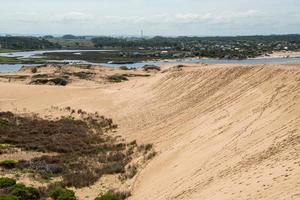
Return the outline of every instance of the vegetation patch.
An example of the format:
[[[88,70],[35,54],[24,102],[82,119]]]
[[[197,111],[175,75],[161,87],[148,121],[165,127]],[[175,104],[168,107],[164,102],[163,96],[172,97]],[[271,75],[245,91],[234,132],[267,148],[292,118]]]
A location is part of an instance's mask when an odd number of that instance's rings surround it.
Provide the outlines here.
[[[30,84],[37,85],[51,85],[66,86],[68,84],[68,80],[64,78],[60,77],[55,77],[57,78],[43,78],[33,79],[30,83]]]
[[[109,191],[102,195],[94,199],[97,200],[122,200],[126,199],[131,196],[131,193],[127,191],[123,191],[109,190]]]
[[[49,192],[49,195],[52,199],[57,200],[76,200],[76,199],[74,191],[60,187],[57,187],[53,189]]]
[[[0,164],[1,167],[7,169],[12,169],[16,167],[17,163],[17,161],[13,160],[3,160],[5,161],[1,161]]]
[[[147,65],[143,66],[143,69],[146,71],[159,71],[162,69],[158,66],[152,65]]]
[[[123,74],[124,76],[129,77],[148,77],[152,75],[148,74]]]
[[[122,69],[120,70],[131,70],[126,66],[122,66],[118,68]]]
[[[99,197],[95,198],[95,200],[121,200],[119,198],[109,193],[107,193]]]
[[[72,76],[79,77],[77,78],[88,80],[86,79],[91,79],[94,75],[95,77],[95,73],[91,72],[81,71],[79,72],[75,72],[71,73],[67,72],[65,74]]]
[[[41,194],[39,190],[35,188],[25,186],[24,184],[16,183],[16,180],[10,178],[2,177],[0,179],[0,200],[39,200],[41,196]]]
[[[119,82],[128,81],[128,77],[127,79],[126,75],[122,74],[117,74],[113,75],[107,76],[107,79],[111,82]]]
[[[102,176],[106,174],[115,174],[121,177],[122,174],[128,174],[131,169],[131,176],[125,176],[129,179],[135,175],[137,169],[129,168],[130,163],[137,154],[144,156],[148,151],[149,145],[138,146],[136,142],[126,143],[120,140],[119,137],[112,136],[107,132],[117,127],[111,120],[99,115],[98,113],[88,113],[81,110],[71,112],[79,118],[76,119],[72,116],[64,116],[56,120],[48,120],[40,118],[35,115],[31,116],[24,116],[16,115],[10,112],[0,112],[0,120],[5,122],[6,126],[0,126],[0,143],[9,144],[21,149],[34,151],[56,153],[56,156],[44,156],[28,160],[21,160],[15,165],[20,169],[28,169],[47,177],[56,176],[61,176],[63,179],[63,186],[73,186],[78,188],[88,186],[93,184]],[[74,109],[68,108],[70,111]]]
[[[16,184],[16,180],[10,178],[2,177],[0,179],[0,188],[4,188],[14,186]]]
[[[38,69],[37,71],[37,67],[33,67],[31,70],[31,73],[37,73]]]

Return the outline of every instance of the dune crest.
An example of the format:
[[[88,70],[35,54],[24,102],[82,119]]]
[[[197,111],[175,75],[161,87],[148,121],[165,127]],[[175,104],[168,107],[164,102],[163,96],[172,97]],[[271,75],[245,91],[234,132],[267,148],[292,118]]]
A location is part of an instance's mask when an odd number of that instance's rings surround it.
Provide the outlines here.
[[[137,127],[139,135],[149,142],[154,142],[161,150],[161,154],[147,167],[139,178],[135,186],[133,199],[255,199],[299,199],[299,189],[300,140],[299,125],[300,119],[299,78],[300,73],[299,68],[292,66],[205,66],[200,68],[195,67],[185,68],[181,71],[170,72],[162,76],[157,82],[152,85],[152,95],[140,109],[132,121],[144,121],[143,126]]]

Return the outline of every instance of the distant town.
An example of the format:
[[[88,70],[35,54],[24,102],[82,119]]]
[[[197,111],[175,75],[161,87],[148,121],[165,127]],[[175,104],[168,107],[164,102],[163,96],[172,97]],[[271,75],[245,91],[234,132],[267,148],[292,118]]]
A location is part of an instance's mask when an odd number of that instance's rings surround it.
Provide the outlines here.
[[[49,35],[38,37],[12,36],[10,35],[0,37],[0,52],[36,50],[66,49],[83,50],[102,49],[115,51],[103,53],[92,52],[88,52],[76,54],[70,53],[61,54],[53,53],[46,53],[49,59],[61,60],[66,58],[91,61],[96,62],[110,62],[108,61],[120,62],[124,61],[129,62],[134,62],[143,60],[164,59],[181,59],[189,57],[229,59],[241,59],[254,58],[260,56],[267,56],[275,51],[295,51],[300,50],[300,34],[291,34],[289,35],[248,36],[212,37],[189,37],[185,36],[179,37],[164,37],[160,36],[150,37],[113,37],[103,36],[99,37],[93,36],[82,36],[66,35],[58,37]],[[9,60],[12,62],[20,62],[20,60]]]

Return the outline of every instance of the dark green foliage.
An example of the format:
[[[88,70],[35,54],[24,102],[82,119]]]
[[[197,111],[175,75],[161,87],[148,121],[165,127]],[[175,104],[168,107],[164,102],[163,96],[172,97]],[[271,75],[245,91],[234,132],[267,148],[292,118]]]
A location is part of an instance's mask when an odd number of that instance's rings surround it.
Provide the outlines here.
[[[127,79],[126,75],[120,74],[114,74],[116,75],[111,75],[107,77],[108,80],[112,82],[117,82],[128,81],[128,77]]]
[[[40,194],[38,189],[31,187],[27,187],[23,184],[16,184],[10,189],[9,194],[17,197],[22,200],[38,200],[40,198]]]
[[[49,196],[55,200],[76,200],[75,193],[71,190],[70,190],[63,188],[57,187],[59,188],[56,188],[50,191]]]
[[[91,185],[99,179],[102,175],[107,174],[123,173],[126,165],[130,162],[132,154],[124,154],[127,147],[132,145],[124,143],[119,143],[116,138],[109,135],[103,134],[107,131],[116,128],[111,119],[107,119],[97,113],[90,114],[78,109],[77,113],[81,113],[81,120],[77,120],[65,117],[55,121],[42,119],[35,117],[27,117],[15,115],[9,112],[0,112],[0,119],[12,125],[10,126],[0,127],[0,143],[11,144],[22,149],[46,152],[54,152],[59,154],[55,156],[44,156],[27,161],[19,161],[17,166],[21,169],[29,169],[38,172],[43,176],[49,177],[54,176],[62,176],[65,186],[69,186],[82,187]]]
[[[127,191],[121,191],[109,190],[108,192],[104,194],[99,197],[98,197],[94,200],[124,200],[131,196],[131,193]]]
[[[128,70],[130,69],[126,66],[121,66],[120,69],[123,70]]]
[[[95,198],[95,200],[121,200],[119,198],[109,193],[107,193],[99,197]]]
[[[0,200],[36,200],[40,199],[40,193],[38,189],[31,187],[27,187],[23,184],[16,184],[16,180],[8,178],[3,177],[1,178],[0,179],[0,191],[1,197],[0,195]]]
[[[30,84],[44,85],[47,84],[53,85],[66,86],[68,84],[68,80],[67,80],[64,78],[56,77],[58,78],[43,79],[41,78],[32,80]]]
[[[64,74],[76,76],[77,77],[81,79],[89,79],[91,78],[96,74],[92,72],[79,71],[81,72],[67,73]]]
[[[24,50],[28,50],[47,49],[57,49],[61,48],[61,46],[57,44],[52,43],[45,39],[38,38],[34,37],[0,37],[0,43],[1,47],[5,49]]]
[[[5,160],[1,162],[0,161],[0,166],[7,169],[12,169],[16,167],[17,163],[15,160]]]
[[[185,36],[181,37],[164,37],[158,36],[151,38],[147,39],[135,38],[136,39],[128,38],[105,37],[101,37],[93,38],[92,41],[96,47],[128,47],[126,48],[133,47],[167,47],[165,46],[172,47],[180,47],[182,43],[186,45],[193,43],[205,43],[218,42],[229,43],[233,41],[264,42],[284,41],[289,42],[300,42],[300,35],[294,34],[296,35],[281,35],[259,36],[240,36],[234,37],[236,36],[224,37],[189,37]]]
[[[31,70],[32,73],[37,73],[37,68],[35,67],[34,66]]]
[[[0,200],[21,200],[19,198],[13,195],[0,195]]]
[[[142,38],[125,38],[103,37],[99,37],[92,39],[92,41],[96,47],[104,47],[127,48],[136,50],[142,47],[147,51],[152,50],[164,50],[166,46],[169,51],[167,54],[158,55],[158,57],[165,57],[169,58],[173,56],[177,58],[181,58],[195,56],[230,59],[240,59],[251,58],[278,50],[285,50],[285,46],[290,50],[300,50],[300,34],[292,34],[290,35],[280,35],[258,36],[243,36],[221,37],[164,37],[158,36],[146,39]],[[149,57],[153,57],[161,52],[157,52]]]
[[[159,71],[162,69],[158,66],[152,65],[146,65],[142,67],[144,68],[143,69],[146,71],[153,70]]]
[[[0,188],[4,188],[9,187],[16,185],[16,180],[10,178],[2,177],[0,179]]]

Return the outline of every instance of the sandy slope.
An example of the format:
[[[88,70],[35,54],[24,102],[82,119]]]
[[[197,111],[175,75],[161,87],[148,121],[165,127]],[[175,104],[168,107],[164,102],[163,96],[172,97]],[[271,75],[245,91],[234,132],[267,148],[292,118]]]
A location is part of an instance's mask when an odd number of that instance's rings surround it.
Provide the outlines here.
[[[140,142],[154,143],[159,155],[155,157],[139,175],[133,187],[133,195],[130,199],[163,199],[272,199],[300,199],[300,134],[299,130],[300,118],[300,65],[260,66],[195,65],[181,69],[166,67],[166,71],[150,77],[137,78],[120,84],[102,85],[98,87],[83,87],[69,86],[65,87],[45,86],[32,86],[9,83],[0,83],[0,110],[21,110],[25,109],[47,114],[47,108],[53,106],[81,108],[90,111],[98,111],[113,119],[120,127],[118,134],[125,136],[129,140],[136,139]]]

